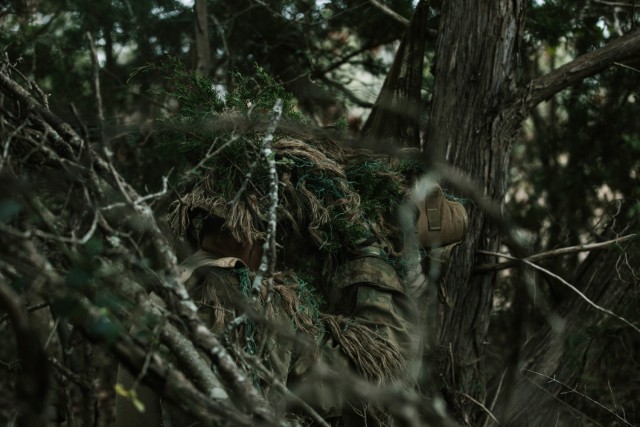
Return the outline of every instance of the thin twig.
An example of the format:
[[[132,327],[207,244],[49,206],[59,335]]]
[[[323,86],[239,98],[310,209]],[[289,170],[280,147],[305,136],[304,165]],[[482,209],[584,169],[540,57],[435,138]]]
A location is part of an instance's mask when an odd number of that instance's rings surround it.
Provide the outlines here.
[[[308,403],[288,389],[285,384],[278,380],[271,370],[264,366],[256,356],[245,356],[244,359],[260,372],[265,380],[269,383],[285,397],[301,405],[304,410],[308,413],[317,425],[324,427],[330,427],[326,420],[315,411]]]
[[[544,387],[537,382],[532,380],[531,378],[525,376],[525,380],[542,392],[548,395],[553,399],[569,409],[573,416],[580,419],[584,418],[602,427],[604,427],[603,425],[575,407],[564,401]],[[557,420],[556,425],[557,427]]]
[[[548,375],[531,370],[527,369],[523,369],[523,372],[528,372],[539,376],[545,378],[549,380],[549,382],[556,383],[564,387],[570,391],[570,392],[575,393],[593,403],[613,415],[627,425],[632,426],[627,420],[621,417],[611,410],[597,401],[584,394],[580,392],[575,388],[571,387],[556,379],[555,376],[553,378],[548,376]]]
[[[494,420],[499,426],[500,424],[498,420],[488,408],[483,404],[477,400],[466,393],[462,392],[459,392],[459,394],[466,398],[477,405],[487,413],[490,418]]]
[[[498,400],[498,399],[503,383],[507,370],[505,369],[502,374],[500,378],[500,380],[490,407],[490,411],[493,411],[494,408]],[[486,427],[489,421],[488,417],[483,424],[483,427]]]
[[[629,69],[634,71],[640,73],[640,70],[636,68],[620,63],[616,62],[612,63],[617,66]]]
[[[232,205],[237,204],[242,195],[245,191],[251,181],[252,176],[259,163],[257,158],[250,166],[249,169],[245,175],[245,178],[240,188],[236,193],[232,200],[227,204]]]
[[[596,250],[609,248],[609,247],[637,237],[637,234],[632,234],[603,242],[588,244],[584,244],[568,247],[556,249],[539,253],[525,258],[528,261],[534,262],[549,258]],[[483,264],[475,267],[473,272],[484,272],[500,270],[510,268],[517,266],[517,261],[508,261],[494,264]]]
[[[449,346],[449,353],[451,361],[451,366],[452,384],[455,388],[456,385],[455,374],[455,361],[453,353],[452,344],[450,341]]]
[[[17,134],[21,132],[24,127],[28,122],[25,120],[10,134],[6,138],[4,141],[4,146],[1,159],[0,157],[0,170],[2,170],[4,163],[8,158],[9,154],[9,150],[12,140]]]
[[[87,243],[94,234],[96,230],[98,222],[98,212],[94,212],[94,219],[89,229],[82,238],[79,239],[73,236],[69,237],[66,237],[44,232],[38,229],[32,230],[28,230],[24,232],[19,231],[9,226],[0,223],[0,230],[19,238],[29,239],[35,236],[45,239],[66,243],[83,245]]]
[[[49,303],[45,302],[44,303],[36,304],[32,306],[27,307],[26,310],[27,312],[31,312],[45,308],[49,306]],[[5,314],[0,319],[0,325],[5,322],[9,319],[9,315]]]
[[[48,380],[48,369],[45,352],[39,342],[38,335],[29,320],[20,297],[4,280],[0,280],[0,309],[10,316],[15,337],[17,357],[20,361],[20,368],[17,372],[16,385],[16,405],[19,412],[18,425],[44,425],[47,407],[45,398],[49,387]]]
[[[521,262],[556,279],[569,288],[586,302],[597,310],[615,318],[623,322],[632,328],[637,332],[640,333],[640,328],[624,318],[607,309],[600,306],[590,300],[587,296],[574,286],[558,275],[525,259],[521,259],[500,253],[482,250],[477,252],[487,255],[501,257]]]
[[[224,53],[228,54],[226,55],[231,55],[231,53],[229,49],[227,40],[225,32],[223,27],[215,15],[209,9],[208,14],[209,16],[212,20],[215,26],[215,27],[218,31],[223,47]]]
[[[613,7],[620,7],[633,8],[635,2],[626,3],[624,2],[607,1],[603,0],[592,0],[596,3],[597,3]]]
[[[83,141],[81,142],[89,141],[89,130],[86,125],[84,121],[80,117],[80,113],[78,113],[78,110],[73,102],[69,103],[69,108],[71,108],[71,111],[76,119],[76,121],[80,127],[80,133],[82,136]],[[82,153],[79,149],[78,154]],[[77,158],[80,158],[79,154]]]
[[[62,364],[54,357],[50,357],[48,360],[51,365],[59,371],[64,376],[68,378],[73,382],[80,387],[85,391],[91,391],[92,387],[90,383],[82,376],[78,375],[73,372],[68,368]]]
[[[405,27],[408,27],[410,23],[410,20],[402,16],[384,4],[381,3],[377,0],[369,0],[372,5]]]
[[[186,173],[187,176],[194,174],[197,174],[199,169],[204,167],[207,162],[218,154],[224,149],[234,142],[238,139],[238,135],[232,135],[226,142],[216,149],[214,150],[217,141],[217,137],[209,147],[206,154],[202,160],[194,167],[188,170]]]
[[[51,342],[58,328],[58,326],[60,322],[60,317],[56,318],[54,324],[51,329],[50,333],[47,338],[44,344],[43,345],[43,349],[46,350]]]
[[[90,32],[86,31],[86,36],[89,42],[89,46],[91,55],[93,82],[94,93],[96,104],[97,116],[100,129],[100,142],[104,147],[104,120],[103,103],[101,95],[101,91],[99,74],[100,70],[98,58],[94,42]]]
[[[162,188],[160,191],[143,196],[140,197],[133,202],[135,206],[139,205],[149,200],[161,197],[167,193],[168,189],[168,182],[169,174],[162,177]]]

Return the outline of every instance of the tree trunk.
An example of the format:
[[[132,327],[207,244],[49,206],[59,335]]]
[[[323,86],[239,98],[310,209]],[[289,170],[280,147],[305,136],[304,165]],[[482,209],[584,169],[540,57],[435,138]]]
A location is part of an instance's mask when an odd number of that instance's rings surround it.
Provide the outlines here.
[[[102,75],[103,98],[105,114],[108,119],[109,120],[114,117],[116,111],[117,93],[117,81],[118,71],[114,51],[113,28],[113,23],[109,22],[104,25],[102,29],[105,41],[104,51],[105,55],[105,66]]]
[[[513,107],[517,93],[516,80],[520,37],[523,30],[526,2],[522,0],[481,2],[469,0],[443,2],[436,53],[434,89],[425,147],[430,161],[446,161],[466,174],[482,189],[484,198],[501,203],[504,197],[509,153],[521,121],[522,113]],[[437,381],[456,419],[476,426],[484,411],[467,396],[482,402],[486,392],[484,364],[485,345],[491,310],[495,276],[491,274],[472,274],[473,265],[480,261],[476,255],[478,250],[496,251],[500,244],[497,226],[489,222],[485,213],[470,203],[466,205],[469,216],[469,232],[465,241],[454,250],[451,260],[441,277],[436,325],[432,327],[435,334],[432,371],[438,373]]]
[[[197,64],[197,71],[207,75],[211,72],[211,62],[210,47],[208,31],[208,15],[207,0],[195,0],[194,10],[195,14],[195,30],[196,42]]]
[[[640,30],[636,29],[612,41],[606,46],[583,55],[542,77],[518,86],[519,49],[527,3],[523,0],[483,2],[457,0],[443,3],[436,53],[434,88],[425,145],[427,159],[434,164],[445,161],[465,173],[481,192],[481,200],[466,204],[469,217],[469,232],[464,242],[455,249],[441,277],[438,291],[439,301],[434,325],[428,325],[435,335],[431,342],[431,371],[437,373],[436,381],[456,418],[474,426],[487,415],[479,403],[485,401],[487,377],[483,364],[495,278],[493,274],[473,274],[474,264],[487,262],[477,251],[484,250],[496,252],[500,245],[498,225],[490,221],[487,213],[478,207],[478,202],[493,201],[501,207],[507,184],[506,179],[511,148],[523,119],[531,109],[560,91],[614,64],[636,57],[640,51]],[[521,356],[523,313],[518,313],[520,325],[513,328],[509,344],[513,347],[511,370],[514,375]]]
[[[416,7],[413,17],[397,51],[394,61],[374,106],[362,130],[362,137],[369,140],[379,146],[381,142],[388,146],[395,147],[420,147],[420,128],[419,124],[421,91],[423,77],[425,46],[427,34],[427,27],[428,9],[426,0],[421,0]]]

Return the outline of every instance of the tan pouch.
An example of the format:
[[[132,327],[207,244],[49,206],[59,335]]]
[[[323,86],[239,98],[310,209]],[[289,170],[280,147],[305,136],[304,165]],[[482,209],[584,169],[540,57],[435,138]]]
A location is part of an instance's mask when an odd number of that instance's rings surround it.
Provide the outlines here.
[[[448,200],[439,186],[435,186],[418,205],[420,213],[417,224],[418,238],[422,246],[426,248],[435,248],[457,243],[463,240],[468,230],[468,219],[466,211],[464,207],[460,202]]]

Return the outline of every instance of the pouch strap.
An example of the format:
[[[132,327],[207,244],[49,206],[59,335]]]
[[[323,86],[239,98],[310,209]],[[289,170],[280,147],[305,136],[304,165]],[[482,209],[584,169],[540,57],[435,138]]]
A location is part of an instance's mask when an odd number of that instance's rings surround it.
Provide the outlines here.
[[[427,217],[428,227],[429,231],[439,231],[442,229],[441,212],[439,206],[439,200],[441,196],[439,189],[437,189],[425,198],[425,209]]]

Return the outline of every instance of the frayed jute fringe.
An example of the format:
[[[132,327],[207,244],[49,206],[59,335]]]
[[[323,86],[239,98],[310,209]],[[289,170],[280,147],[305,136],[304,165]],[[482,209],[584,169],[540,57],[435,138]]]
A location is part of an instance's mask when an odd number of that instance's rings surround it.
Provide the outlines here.
[[[322,322],[327,330],[340,346],[343,352],[349,359],[357,371],[368,381],[379,384],[398,379],[404,369],[404,361],[398,349],[387,340],[376,333],[366,326],[359,324],[348,318],[334,315],[322,315]]]
[[[371,160],[394,163],[388,159],[366,150],[357,150],[345,148],[326,138],[300,139],[284,137],[273,142],[272,147],[278,161],[279,193],[280,204],[277,211],[280,229],[306,236],[315,247],[320,248],[328,242],[334,229],[332,223],[338,217],[342,223],[351,224],[363,223],[364,219],[360,196],[348,180],[346,171]],[[240,187],[231,189],[234,194],[223,194],[213,165],[210,171],[192,185],[191,189],[170,205],[168,216],[169,224],[178,237],[198,237],[193,229],[194,217],[212,215],[225,219],[224,227],[229,230],[237,241],[253,243],[267,237],[264,231],[268,207],[266,191],[258,185],[250,184],[238,198],[233,198]],[[384,245],[392,249],[397,244],[398,229],[395,225],[396,220],[387,218],[390,212],[380,212],[377,218],[369,218],[369,227]],[[404,188],[404,176],[390,170],[375,170],[375,174]],[[247,139],[248,145],[253,143]]]
[[[352,319],[343,316],[314,313],[309,302],[302,299],[293,273],[277,273],[274,277],[273,295],[268,299],[268,289],[263,285],[260,294],[260,310],[253,309],[257,313],[263,313],[266,322],[276,324],[283,320],[280,316],[285,315],[290,319],[294,330],[306,338],[308,342],[316,342],[322,330],[328,332],[355,369],[363,378],[373,383],[382,384],[399,379],[404,369],[405,363],[398,349],[386,339],[367,327],[358,323]],[[208,313],[210,325],[214,330],[223,330],[226,324],[235,318],[252,303],[243,296],[237,283],[229,286],[221,286],[220,278],[207,275],[201,285],[194,289],[194,300],[204,308],[203,313]],[[317,353],[318,349],[312,352]]]
[[[214,274],[205,274],[203,278],[195,280],[198,284],[190,290],[195,302],[202,307],[201,312],[208,315],[209,326],[215,330],[223,330],[226,324],[248,309],[257,314],[263,315],[266,322],[282,322],[282,314],[289,318],[295,331],[308,337],[318,337],[321,326],[317,313],[314,313],[308,302],[303,300],[300,296],[299,286],[295,280],[295,276],[291,273],[275,273],[271,298],[268,298],[268,289],[264,285],[260,288],[258,307],[251,307],[252,301],[242,293],[240,286],[236,279],[227,284],[224,278]]]

